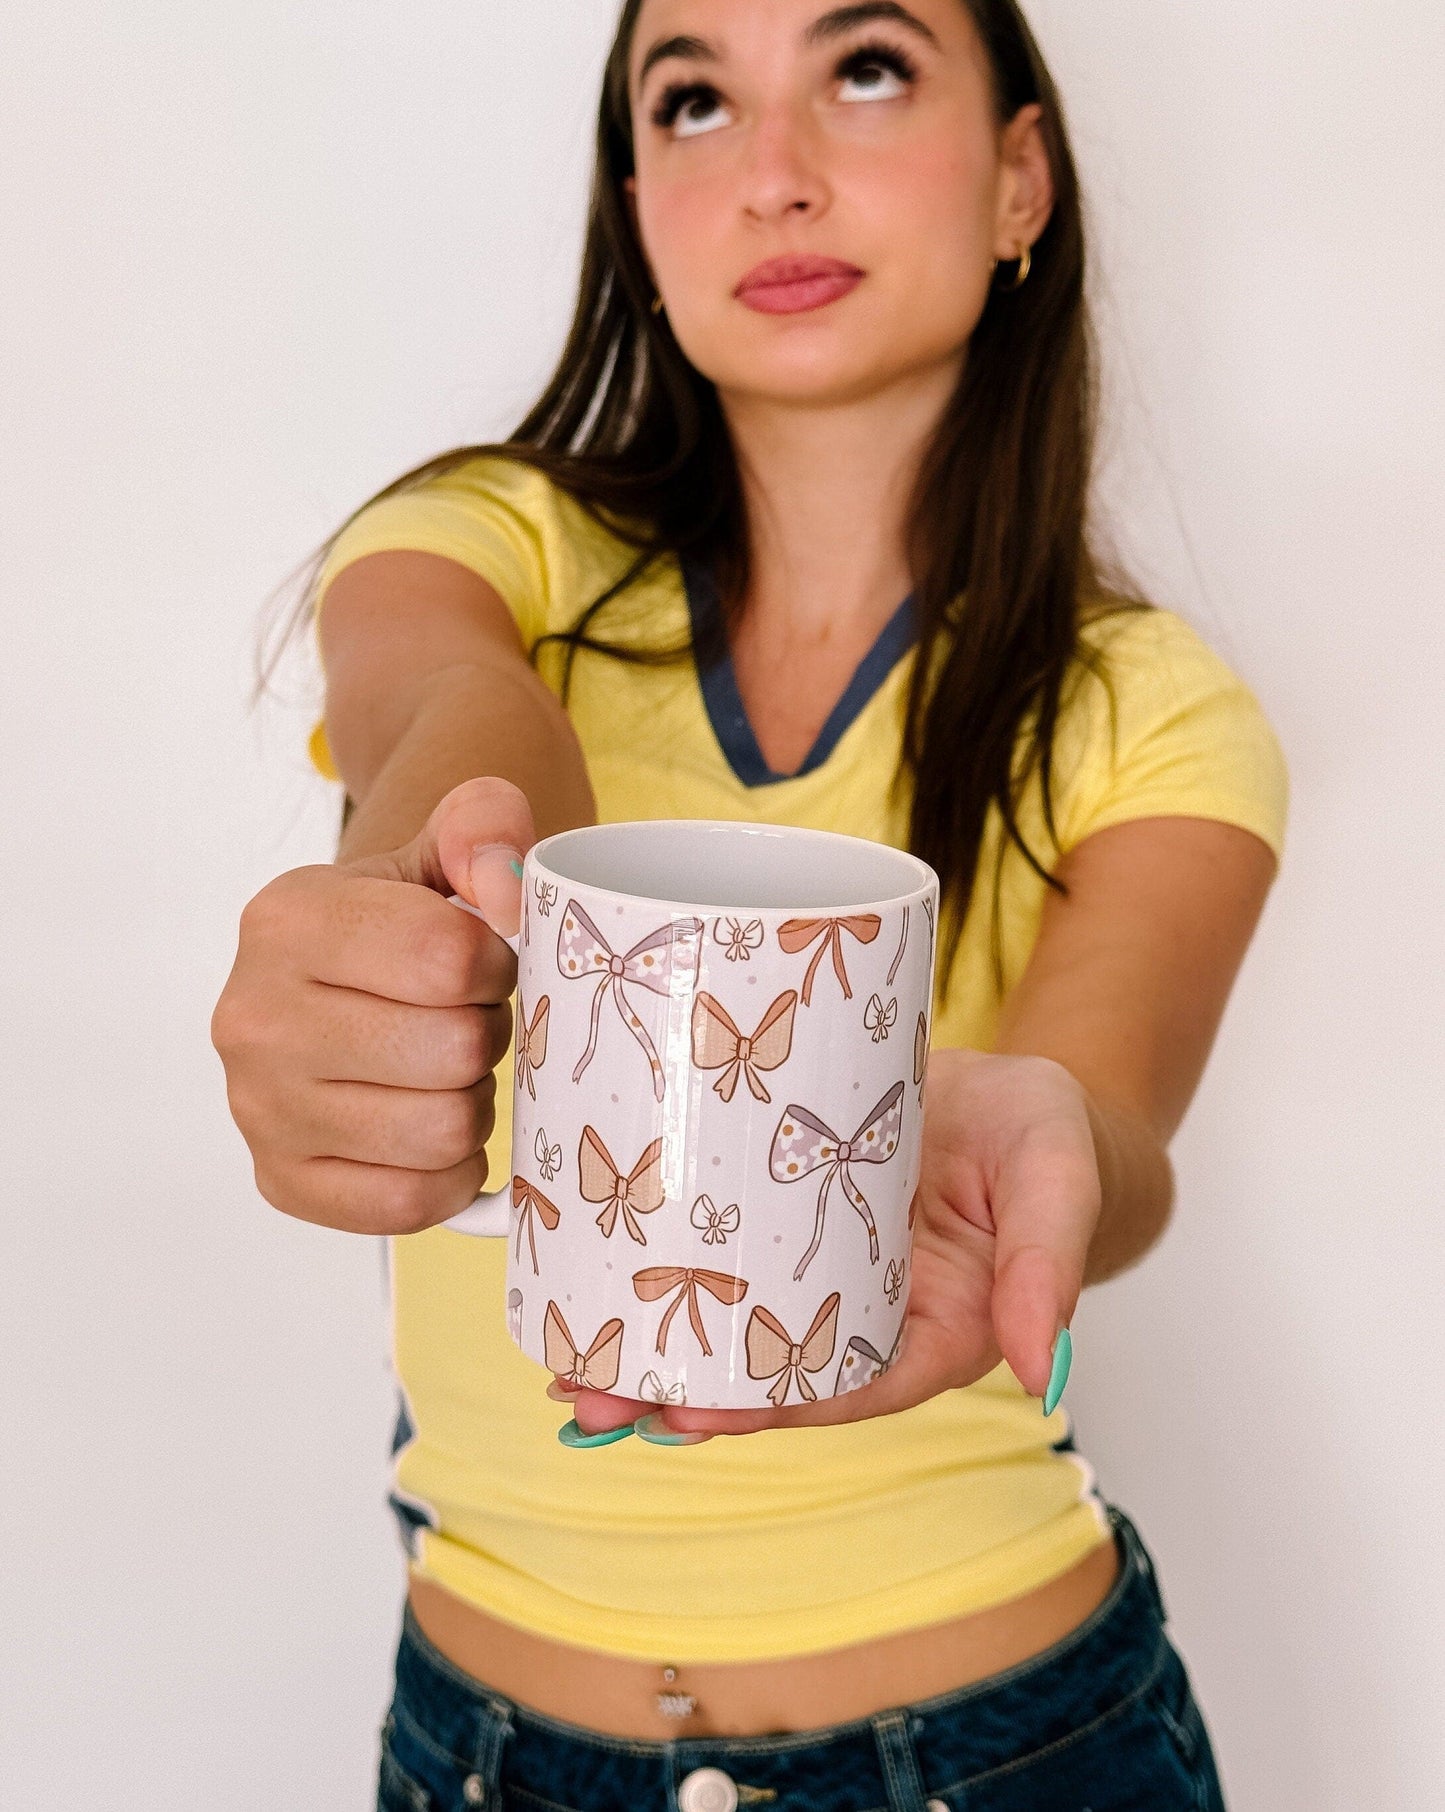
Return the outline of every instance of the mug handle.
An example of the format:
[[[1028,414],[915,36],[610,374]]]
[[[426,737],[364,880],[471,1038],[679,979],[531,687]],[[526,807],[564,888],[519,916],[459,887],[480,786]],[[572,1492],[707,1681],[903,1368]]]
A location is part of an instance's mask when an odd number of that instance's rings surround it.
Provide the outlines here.
[[[497,1190],[480,1192],[468,1206],[441,1224],[455,1232],[478,1237],[505,1238],[508,1232],[510,1197],[510,1185]],[[460,896],[453,893],[449,898],[449,902],[472,914],[495,931],[480,911]],[[519,954],[520,933],[509,936],[497,933],[515,954]]]

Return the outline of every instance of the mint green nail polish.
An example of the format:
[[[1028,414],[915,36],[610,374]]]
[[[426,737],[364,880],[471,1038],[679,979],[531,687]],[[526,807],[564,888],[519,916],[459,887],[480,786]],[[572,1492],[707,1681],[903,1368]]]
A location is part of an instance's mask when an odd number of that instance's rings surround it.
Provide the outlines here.
[[[1054,1349],[1052,1372],[1043,1403],[1043,1412],[1046,1416],[1052,1413],[1061,1397],[1070,1373],[1072,1358],[1072,1339],[1067,1327],[1060,1330]]]
[[[698,1444],[712,1437],[699,1432],[681,1433],[669,1430],[662,1424],[656,1413],[651,1413],[640,1418],[632,1426],[640,1438],[651,1444],[668,1445]]]
[[[515,875],[520,879],[523,875],[523,864],[514,858],[510,860],[509,865]]]
[[[588,1436],[581,1429],[574,1417],[559,1428],[557,1439],[564,1445],[575,1448],[592,1448],[614,1443],[632,1434],[634,1430],[632,1424]]]

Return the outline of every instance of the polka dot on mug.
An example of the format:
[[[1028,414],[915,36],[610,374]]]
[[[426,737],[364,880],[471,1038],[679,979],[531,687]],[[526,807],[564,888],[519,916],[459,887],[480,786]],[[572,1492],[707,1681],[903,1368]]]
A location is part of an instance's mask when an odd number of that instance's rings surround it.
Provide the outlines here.
[[[757,974],[750,974],[747,979],[749,985],[755,985],[758,979]]]
[[[774,1234],[774,1243],[782,1243],[782,1234]]]
[[[720,1155],[714,1155],[711,1160],[712,1166],[720,1166],[721,1162],[721,1159]]]
[[[617,1093],[613,1093],[610,1098],[614,1104],[619,1102],[619,1096]]]

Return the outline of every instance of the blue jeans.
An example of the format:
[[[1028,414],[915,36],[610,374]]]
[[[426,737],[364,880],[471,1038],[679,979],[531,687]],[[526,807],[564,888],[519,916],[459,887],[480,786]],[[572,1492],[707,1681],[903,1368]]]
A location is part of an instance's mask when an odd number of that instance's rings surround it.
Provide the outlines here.
[[[428,1641],[406,1606],[396,1660],[395,1694],[382,1730],[378,1812],[731,1812],[966,1812],[1225,1812],[1210,1741],[1182,1659],[1165,1633],[1166,1614],[1151,1558],[1128,1515],[1109,1505],[1123,1567],[1107,1599],[1079,1627],[1048,1649],[1013,1668],[961,1689],[824,1728],[782,1735],[642,1741],[597,1734],[518,1705],[457,1669]]]

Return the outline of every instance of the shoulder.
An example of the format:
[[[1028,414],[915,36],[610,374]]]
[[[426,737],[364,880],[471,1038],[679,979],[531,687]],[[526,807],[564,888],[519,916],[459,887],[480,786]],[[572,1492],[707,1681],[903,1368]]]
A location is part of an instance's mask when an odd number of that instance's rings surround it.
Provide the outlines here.
[[[607,527],[553,477],[525,459],[492,451],[444,457],[359,508],[332,540],[317,576],[315,590],[318,606],[327,586],[345,566],[372,553],[402,551],[428,552],[449,558],[479,574],[496,588],[517,617],[529,645],[541,634],[570,620],[578,600],[608,586],[625,570],[632,551],[622,536]]]
[[[1110,722],[1125,740],[1212,700],[1231,700],[1241,708],[1263,713],[1257,695],[1239,670],[1196,628],[1176,612],[1160,606],[1093,611],[1081,620],[1076,656],[1066,697],[1085,718]]]
[[[1253,686],[1197,629],[1171,609],[1150,607],[1093,613],[1081,624],[1077,657],[1061,715],[1060,730],[1069,795],[1067,843],[1098,827],[1134,816],[1175,813],[1226,818],[1256,830],[1281,854],[1288,806],[1289,774],[1281,742]]]

